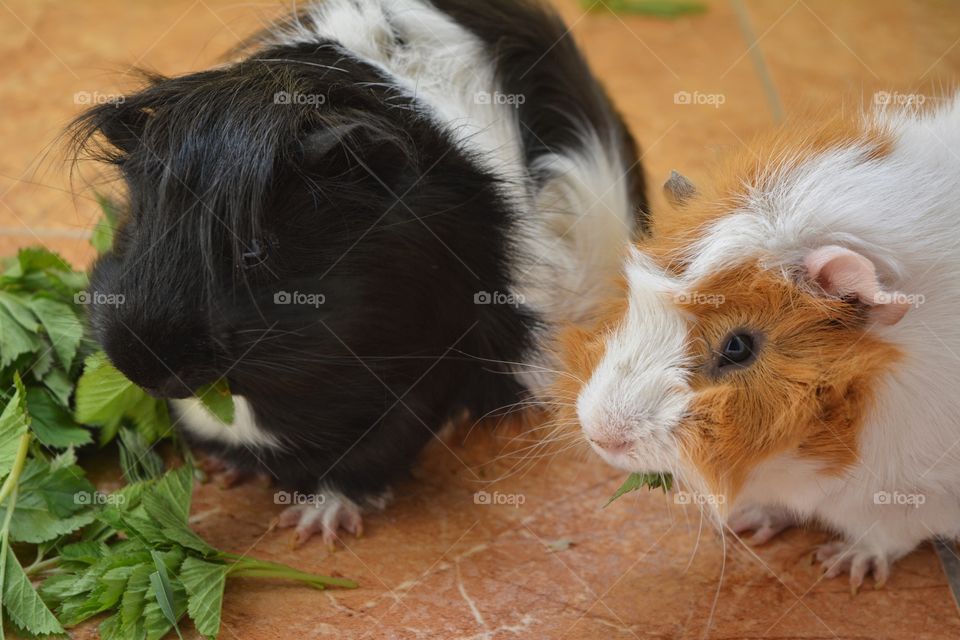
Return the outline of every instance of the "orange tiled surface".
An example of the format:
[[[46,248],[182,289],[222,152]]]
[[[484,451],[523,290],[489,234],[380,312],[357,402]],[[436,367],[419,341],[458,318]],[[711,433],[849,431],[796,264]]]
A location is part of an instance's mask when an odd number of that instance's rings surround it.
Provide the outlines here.
[[[221,638],[640,638],[960,638],[960,620],[933,552],[925,547],[899,563],[887,588],[851,597],[843,580],[822,580],[808,561],[810,547],[825,538],[823,533],[792,531],[764,548],[752,549],[718,535],[696,512],[659,493],[628,496],[603,511],[599,508],[622,477],[582,452],[522,460],[522,443],[510,442],[514,432],[479,428],[433,444],[390,510],[367,519],[367,535],[331,554],[315,541],[293,552],[287,532],[269,532],[267,525],[281,507],[273,505],[272,490],[254,483],[224,492],[211,483],[197,490],[193,517],[200,533],[227,549],[358,579],[360,590],[322,593],[288,585],[239,580],[229,585]],[[675,167],[696,179],[720,148],[742,144],[779,117],[813,109],[853,109],[879,89],[929,92],[955,85],[960,71],[960,4],[943,1],[791,0],[711,1],[707,13],[671,21],[582,11],[577,0],[556,2],[643,145],[647,170],[656,185]],[[84,102],[132,86],[125,72],[132,63],[173,74],[201,68],[287,3],[238,3],[225,0],[171,0],[147,2],[116,0],[0,0],[0,53],[4,66],[0,89],[0,254],[41,241],[81,265],[93,256],[83,237],[97,213],[88,189],[93,175],[69,175],[57,134]],[[474,491],[522,495],[522,506],[475,505]],[[674,104],[675,92],[723,95],[720,106]],[[95,630],[85,627],[76,637],[95,637]]]

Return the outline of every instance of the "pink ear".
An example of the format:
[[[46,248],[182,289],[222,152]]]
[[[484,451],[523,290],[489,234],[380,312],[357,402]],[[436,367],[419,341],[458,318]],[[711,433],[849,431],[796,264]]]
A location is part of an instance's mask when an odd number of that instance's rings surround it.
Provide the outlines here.
[[[903,294],[884,290],[878,281],[874,264],[867,257],[848,249],[837,246],[824,246],[813,251],[806,256],[804,263],[809,276],[820,285],[825,292],[831,295],[841,296],[853,294],[862,302],[872,307],[870,317],[881,324],[890,325],[896,324],[907,312],[911,306]]]

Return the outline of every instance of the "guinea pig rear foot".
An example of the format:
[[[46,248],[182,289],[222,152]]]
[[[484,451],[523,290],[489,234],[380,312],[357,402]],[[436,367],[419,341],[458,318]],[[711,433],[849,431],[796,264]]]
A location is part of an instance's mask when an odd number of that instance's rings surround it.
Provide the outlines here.
[[[319,499],[306,504],[299,504],[288,507],[279,516],[276,523],[279,528],[294,527],[294,547],[302,546],[306,542],[316,533],[320,534],[327,547],[333,552],[340,528],[360,538],[363,532],[362,511],[357,504],[339,492],[329,490],[316,494]]]
[[[820,562],[825,578],[834,578],[845,572],[849,572],[851,594],[856,595],[868,575],[872,574],[874,581],[874,587],[878,589],[883,587],[890,575],[890,562],[886,555],[877,551],[850,544],[843,541],[835,541],[818,546],[816,553],[816,560]]]
[[[748,532],[754,533],[745,541],[752,546],[757,546],[765,544],[782,532],[795,524],[794,520],[789,513],[779,508],[760,505],[750,505],[736,510],[728,519],[727,526],[734,534],[739,535]]]

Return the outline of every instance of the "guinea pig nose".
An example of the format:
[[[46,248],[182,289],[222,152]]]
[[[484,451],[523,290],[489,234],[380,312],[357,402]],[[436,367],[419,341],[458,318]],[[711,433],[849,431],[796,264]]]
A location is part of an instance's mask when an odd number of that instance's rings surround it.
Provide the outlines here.
[[[632,445],[631,441],[624,439],[618,439],[614,438],[610,439],[600,438],[590,438],[590,442],[596,446],[610,453],[623,453],[630,449]]]

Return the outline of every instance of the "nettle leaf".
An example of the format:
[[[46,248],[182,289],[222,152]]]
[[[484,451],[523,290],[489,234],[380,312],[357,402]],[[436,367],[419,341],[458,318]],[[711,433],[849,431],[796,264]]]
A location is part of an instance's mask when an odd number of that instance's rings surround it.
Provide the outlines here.
[[[154,566],[150,564],[142,564],[135,568],[128,582],[126,591],[122,599],[119,614],[121,630],[133,631],[140,623],[146,603],[147,593],[151,585],[150,576],[154,571]],[[127,637],[138,637],[141,635],[132,633]]]
[[[5,306],[0,306],[0,367],[6,367],[15,361],[19,356],[37,352],[43,348],[42,342],[35,333],[27,331]]]
[[[614,501],[627,493],[635,491],[645,486],[652,490],[656,488],[662,488],[664,492],[668,491],[672,485],[672,478],[669,474],[653,473],[631,473],[610,499],[604,504],[604,508],[608,506]]]
[[[115,203],[105,196],[98,193],[95,196],[103,215],[94,229],[90,239],[92,246],[96,249],[98,253],[106,253],[112,249],[116,229],[120,215],[120,213]]]
[[[148,441],[138,430],[127,428],[119,430],[119,453],[121,470],[126,481],[131,483],[160,478],[165,472],[164,462],[157,452],[153,450]]]
[[[84,371],[77,383],[75,405],[75,419],[80,423],[101,426],[100,443],[104,444],[114,438],[124,418],[129,418],[150,443],[165,436],[173,429],[165,402],[151,397],[127,378],[110,363],[105,353],[97,352],[87,358]]]
[[[166,402],[143,393],[143,397],[126,411],[126,415],[130,418],[137,430],[148,443],[152,443],[168,435],[173,429]]]
[[[0,291],[0,306],[8,312],[11,317],[13,317],[22,328],[31,333],[36,333],[39,331],[41,324],[28,305],[28,301],[19,295],[4,291]]]
[[[70,408],[70,398],[73,394],[74,384],[66,373],[58,369],[54,368],[50,373],[44,376],[43,383],[60,405],[66,408]]]
[[[13,552],[9,549],[6,554],[2,589],[4,609],[14,623],[19,627],[35,635],[65,634],[64,630],[60,623],[36,592]]]
[[[15,391],[0,416],[0,477],[6,476],[11,470],[20,442],[20,438],[27,431],[29,424],[29,417],[26,410],[26,393],[18,374],[14,376]]]
[[[37,439],[43,444],[52,448],[60,448],[77,447],[92,443],[93,439],[89,430],[78,426],[72,416],[48,390],[40,387],[32,387],[27,390],[27,405],[31,420],[31,428]]]
[[[156,601],[165,619],[175,630],[178,637],[183,638],[176,623],[183,612],[177,612],[175,591],[169,577],[163,555],[153,550],[151,554],[157,570],[150,574],[150,580],[154,593]]]
[[[235,406],[228,383],[224,378],[214,383],[206,386],[197,391],[197,396],[201,401],[206,409],[215,417],[223,423],[229,425],[233,424],[235,417]]]
[[[71,367],[84,333],[83,325],[73,308],[66,304],[42,297],[35,297],[29,301],[29,307],[42,324],[48,336],[62,366],[68,371]]]
[[[187,613],[193,621],[198,632],[209,638],[216,638],[220,629],[224,589],[229,567],[223,564],[209,562],[188,556],[181,565],[179,577],[184,587],[188,597]]]
[[[55,466],[41,459],[28,459],[18,485],[18,495],[9,529],[11,539],[20,542],[39,543],[71,533],[92,522],[97,515],[88,507],[94,494],[94,486],[85,478],[83,470],[71,464],[59,464]],[[8,505],[0,505],[0,520],[5,517]]]
[[[123,417],[124,413],[140,401],[144,392],[127,378],[109,362],[105,353],[99,352],[87,358],[83,373],[77,383],[75,405],[75,419],[81,423],[116,429]]]

